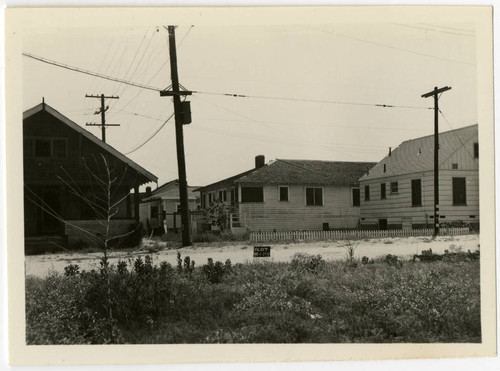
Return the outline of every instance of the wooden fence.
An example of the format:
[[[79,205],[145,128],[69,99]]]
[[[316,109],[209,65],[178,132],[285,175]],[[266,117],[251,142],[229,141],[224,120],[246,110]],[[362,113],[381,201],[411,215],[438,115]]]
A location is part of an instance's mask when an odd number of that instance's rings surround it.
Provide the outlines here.
[[[279,241],[310,240],[346,239],[373,238],[402,237],[417,236],[432,236],[435,229],[402,229],[400,230],[345,230],[323,231],[301,231],[279,232],[254,232],[250,233],[250,242],[256,242]],[[468,227],[463,228],[440,228],[440,235],[463,235],[471,233]]]

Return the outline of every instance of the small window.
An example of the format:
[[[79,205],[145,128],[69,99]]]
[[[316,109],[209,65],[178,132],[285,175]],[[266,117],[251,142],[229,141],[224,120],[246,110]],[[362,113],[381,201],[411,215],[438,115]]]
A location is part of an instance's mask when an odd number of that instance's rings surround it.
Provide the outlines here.
[[[321,188],[308,188],[310,187],[306,188],[306,205],[309,206],[322,206],[323,204],[323,189]]]
[[[458,169],[458,163],[452,163],[452,169]]]
[[[241,198],[242,198],[241,202],[243,203],[260,202],[264,202],[264,198],[263,187],[242,187],[241,190]]]
[[[474,157],[475,159],[479,158],[479,146],[477,142],[475,143],[474,143],[473,147]]]
[[[353,188],[352,191],[352,205],[355,206],[360,206],[360,189],[358,188]]]
[[[52,156],[58,158],[62,158],[67,157],[67,143],[65,139],[53,139],[52,142]]]
[[[457,206],[462,205],[466,205],[466,178],[459,178],[453,177],[452,180],[453,205]]]
[[[381,199],[386,199],[386,183],[382,183],[380,184],[381,194]]]
[[[50,157],[51,155],[51,141],[52,140],[48,139],[37,138],[35,141],[35,156],[38,157]]]
[[[279,201],[289,201],[289,188],[286,186],[279,186]]]
[[[421,206],[422,204],[421,182],[421,179],[415,179],[411,181],[412,204],[412,206]]]
[[[224,202],[227,201],[227,190],[223,190],[222,195],[222,199]]]
[[[390,193],[393,194],[398,193],[398,182],[391,182],[390,185]]]
[[[181,212],[181,205],[180,203],[176,203],[176,212],[179,213]]]
[[[365,201],[369,201],[370,199],[370,192],[369,185],[366,185],[364,190],[365,194]]]
[[[209,204],[211,204],[213,200],[213,194],[211,193],[209,193],[208,197],[209,195]]]
[[[221,201],[223,201],[223,191],[221,191],[223,190],[219,191],[219,196],[218,200]]]
[[[383,164],[383,173],[386,173],[386,164]]]

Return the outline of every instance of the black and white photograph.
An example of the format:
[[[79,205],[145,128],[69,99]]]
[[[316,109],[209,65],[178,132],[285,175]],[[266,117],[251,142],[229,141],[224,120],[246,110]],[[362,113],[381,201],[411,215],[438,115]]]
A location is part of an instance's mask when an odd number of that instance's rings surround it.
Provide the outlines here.
[[[494,355],[496,342],[494,206],[492,11],[491,7],[355,7],[294,8],[8,9],[6,16],[7,122],[8,225],[16,225],[18,232],[8,235],[9,301],[10,341],[21,349],[10,351],[16,365],[34,365],[55,349],[82,353],[64,362],[53,355],[52,364],[99,363],[83,345],[112,350],[112,360],[128,353],[134,363],[150,362],[135,353],[134,345],[182,345],[196,347],[216,344],[222,359],[238,360],[238,352],[224,356],[234,343],[260,347],[264,360],[272,360],[274,345],[290,360],[409,358]],[[318,345],[318,351],[302,357],[286,344]],[[172,353],[162,360],[189,362]],[[193,360],[210,361],[212,356],[197,355]],[[399,353],[387,344],[402,346]]]

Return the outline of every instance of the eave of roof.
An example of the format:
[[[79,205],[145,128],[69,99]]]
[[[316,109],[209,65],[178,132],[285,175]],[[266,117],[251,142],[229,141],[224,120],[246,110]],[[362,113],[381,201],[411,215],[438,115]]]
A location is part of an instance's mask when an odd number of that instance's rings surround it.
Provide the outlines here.
[[[372,180],[417,173],[432,171],[434,158],[434,135],[428,135],[402,142],[399,146],[392,151],[391,156],[387,155],[371,169],[368,174],[364,174],[360,179],[360,181]],[[468,126],[440,133],[439,132],[440,153],[439,166],[444,163],[458,150],[466,143],[473,139],[477,134],[478,124]],[[386,168],[384,173],[384,163]]]
[[[320,185],[343,186],[356,186],[359,184],[358,180],[361,175],[377,163],[371,162],[357,162],[335,161],[305,160],[290,160],[278,159],[246,176],[239,178],[235,183],[246,184],[287,184]]]
[[[36,106],[23,112],[23,121],[41,111],[45,111],[85,137],[105,150],[110,153],[145,177],[148,181],[144,182],[157,182],[158,178],[130,159],[118,151],[108,144],[104,142],[65,116],[47,104],[45,103],[41,103]]]
[[[244,172],[224,179],[210,184],[196,189],[193,191],[198,191],[203,192],[210,191],[215,189],[222,188],[227,185],[231,185],[238,179],[257,170],[259,170],[255,168],[249,170]]]

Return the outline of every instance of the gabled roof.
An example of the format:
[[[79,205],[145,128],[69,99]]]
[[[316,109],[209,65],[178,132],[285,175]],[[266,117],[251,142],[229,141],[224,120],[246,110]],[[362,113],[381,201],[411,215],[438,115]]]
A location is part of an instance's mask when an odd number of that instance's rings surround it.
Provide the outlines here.
[[[124,155],[83,128],[47,104],[45,103],[41,103],[36,106],[23,112],[23,120],[24,120],[42,111],[44,111],[51,115],[72,129],[83,135],[83,136],[114,156],[135,170],[142,175],[149,181],[156,182],[158,178]]]
[[[296,185],[298,184],[309,185],[356,186],[361,175],[363,174],[376,164],[371,162],[345,162],[329,161],[307,160],[288,160],[278,159],[258,169],[249,174],[239,178],[236,182],[243,184],[279,184]]]
[[[244,176],[253,172],[257,170],[255,167],[254,169],[252,169],[224,179],[199,188],[195,190],[202,192],[207,192],[215,190],[224,188],[228,188],[234,185],[235,181]]]
[[[402,143],[388,155],[383,159],[366,174],[361,177],[360,181],[392,176],[432,170],[434,167],[434,135],[431,135],[406,141]],[[478,134],[478,124],[444,132],[439,134],[439,156],[440,164],[446,161],[458,150]],[[386,166],[386,170],[384,174],[384,163]]]
[[[179,183],[178,179],[175,179],[166,183],[162,185],[152,192],[150,197],[144,198],[143,201],[147,201],[160,198],[164,200],[180,200],[179,191]],[[188,186],[188,200],[194,200],[200,196],[196,193],[199,186]]]

